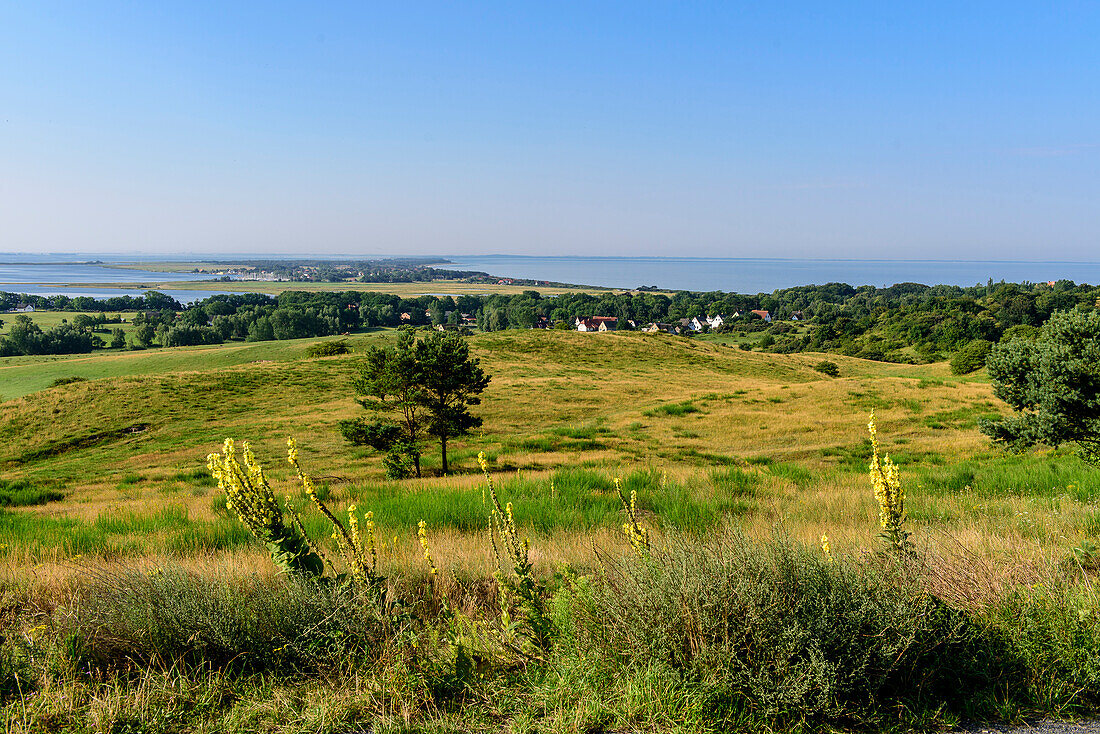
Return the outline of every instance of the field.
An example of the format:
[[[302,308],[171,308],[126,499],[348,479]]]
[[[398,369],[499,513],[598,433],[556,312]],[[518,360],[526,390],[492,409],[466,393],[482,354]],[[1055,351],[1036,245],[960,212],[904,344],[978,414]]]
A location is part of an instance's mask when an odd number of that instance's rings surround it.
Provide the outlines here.
[[[421,516],[458,547],[485,521],[474,455],[486,450],[506,486],[540,501],[537,507],[518,502],[520,519],[564,547],[571,562],[584,559],[591,529],[615,530],[618,508],[607,495],[609,477],[647,476],[641,502],[655,514],[652,520],[696,527],[729,514],[756,535],[780,524],[800,539],[813,540],[826,530],[838,548],[872,545],[877,507],[866,489],[866,417],[875,409],[886,449],[901,466],[909,489],[911,518],[928,542],[961,542],[984,553],[1046,554],[1070,550],[1100,522],[1093,500],[1100,494],[1100,476],[1070,456],[1001,456],[976,430],[977,419],[1003,410],[982,378],[954,378],[943,365],[892,365],[831,356],[841,366],[841,378],[828,378],[812,369],[822,356],[753,353],[666,335],[506,332],[473,336],[471,346],[493,378],[480,409],[485,428],[452,446],[456,477],[387,482],[375,452],[346,445],[335,429],[337,420],[361,415],[349,388],[358,355],[309,360],[304,351],[315,339],[61,357],[7,358],[1,368],[5,477],[63,490],[66,500],[20,511],[20,526],[1,539],[10,554],[33,562],[66,560],[64,547],[21,541],[22,524],[40,518],[48,527],[81,528],[110,554],[171,551],[196,527],[223,545],[234,524],[217,513],[203,463],[226,436],[250,441],[281,483],[286,477],[281,448],[288,435],[298,438],[307,464],[327,479],[334,502],[350,500],[375,509],[380,526],[407,536],[399,543],[412,552],[415,541],[407,532]],[[578,516],[544,506],[551,476],[593,488]],[[485,572],[488,557],[463,551],[451,555],[458,569]],[[179,532],[147,535],[148,519],[170,513]],[[717,474],[730,472],[752,489],[730,498]],[[353,337],[356,352],[390,337],[391,331]],[[133,518],[133,533],[121,522],[105,523],[106,513]],[[56,379],[73,377],[87,380],[45,390]],[[438,454],[428,449],[426,467],[434,471]],[[253,552],[244,539],[233,551]],[[211,551],[198,539],[195,554]]]
[[[426,584],[417,524],[423,519],[443,590],[464,610],[479,609],[497,564],[485,534],[492,505],[475,458],[483,450],[502,500],[514,503],[517,531],[529,539],[535,573],[548,578],[563,562],[581,574],[630,549],[614,479],[636,492],[640,522],[660,538],[706,538],[722,527],[761,543],[776,536],[816,549],[824,532],[836,557],[858,559],[879,545],[879,508],[868,485],[867,417],[875,410],[882,447],[900,466],[914,542],[935,564],[947,596],[977,608],[1068,558],[1080,558],[1100,528],[1100,474],[1065,451],[1012,456],[1000,453],[976,430],[979,418],[1004,412],[983,374],[953,377],[945,364],[898,365],[828,355],[840,368],[840,377],[830,378],[813,369],[826,355],[743,352],[735,346],[661,334],[510,331],[470,336],[471,348],[492,380],[477,410],[485,427],[451,445],[454,476],[438,477],[437,450],[426,448],[424,480],[387,481],[377,453],[346,444],[335,429],[338,420],[362,415],[349,385],[365,348],[391,340],[394,331],[381,330],[352,336],[350,355],[310,359],[305,350],[319,339],[0,360],[0,465],[2,469],[0,535],[5,584],[50,596],[94,572],[117,580],[139,569],[179,568],[245,585],[274,576],[268,553],[231,514],[205,465],[226,437],[251,441],[278,497],[289,495],[311,537],[322,538],[332,529],[298,487],[285,460],[287,436],[298,439],[303,466],[316,477],[321,497],[340,514],[349,503],[373,512],[381,569],[400,583]],[[261,683],[260,706],[299,710]],[[588,724],[567,725],[568,707],[551,718],[559,730],[582,731]],[[294,694],[304,707],[323,693],[310,685]],[[479,723],[464,718],[458,728],[496,727],[499,717]],[[444,730],[448,719],[438,710],[428,717]],[[1019,715],[997,703],[997,716]],[[58,378],[78,378],[50,388]]]
[[[0,321],[4,321],[0,328],[0,336],[8,334],[14,324],[17,317],[21,315],[28,317],[41,328],[45,330],[73,320],[80,312],[40,311],[25,314],[0,314]],[[128,331],[133,328],[132,323],[135,312],[113,312],[105,315],[109,318],[119,317],[125,320],[124,323],[110,323],[101,325],[98,332],[101,336],[108,335],[115,328],[120,328],[124,331]],[[88,312],[86,315],[93,317],[99,316],[101,314]]]

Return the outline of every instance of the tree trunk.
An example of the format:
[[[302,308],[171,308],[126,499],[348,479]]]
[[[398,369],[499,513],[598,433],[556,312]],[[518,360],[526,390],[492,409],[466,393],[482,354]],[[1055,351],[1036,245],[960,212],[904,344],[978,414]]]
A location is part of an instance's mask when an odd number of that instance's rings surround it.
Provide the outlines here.
[[[417,478],[421,478],[421,473],[420,458],[418,450],[413,456],[414,464]]]
[[[441,436],[441,448],[442,470],[444,475],[448,475],[447,450],[447,438],[445,434]]]

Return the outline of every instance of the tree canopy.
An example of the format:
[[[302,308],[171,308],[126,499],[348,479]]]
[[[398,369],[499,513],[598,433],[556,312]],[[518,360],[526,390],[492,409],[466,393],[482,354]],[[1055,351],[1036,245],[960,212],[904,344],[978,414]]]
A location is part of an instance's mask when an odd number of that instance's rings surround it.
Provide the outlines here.
[[[997,442],[1019,452],[1040,443],[1055,446],[1065,443],[1076,443],[1086,461],[1100,462],[1100,312],[1076,309],[1053,314],[1034,339],[1018,338],[999,344],[992,350],[987,364],[996,396],[1008,403],[1018,413],[1000,420],[982,422],[981,430]]]
[[[453,332],[433,332],[418,342],[412,329],[401,329],[393,346],[371,348],[354,383],[360,405],[375,414],[389,414],[382,418],[341,421],[340,428],[346,440],[387,452],[386,463],[387,473],[395,477],[407,475],[406,464],[411,463],[416,475],[421,476],[421,447],[427,436],[435,436],[440,441],[442,472],[448,473],[447,448],[448,440],[482,424],[482,419],[469,413],[469,407],[480,403],[479,396],[491,380],[480,368],[478,360],[470,357],[468,346],[462,336]]]

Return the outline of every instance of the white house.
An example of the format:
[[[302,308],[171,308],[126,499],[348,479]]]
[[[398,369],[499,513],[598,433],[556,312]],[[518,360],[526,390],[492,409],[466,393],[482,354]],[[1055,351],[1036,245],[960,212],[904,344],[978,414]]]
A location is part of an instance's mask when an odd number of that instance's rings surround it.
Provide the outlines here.
[[[584,332],[590,332],[599,331],[603,332],[616,330],[618,321],[617,317],[608,317],[596,316],[586,319],[582,319],[578,317],[575,321],[577,331]]]

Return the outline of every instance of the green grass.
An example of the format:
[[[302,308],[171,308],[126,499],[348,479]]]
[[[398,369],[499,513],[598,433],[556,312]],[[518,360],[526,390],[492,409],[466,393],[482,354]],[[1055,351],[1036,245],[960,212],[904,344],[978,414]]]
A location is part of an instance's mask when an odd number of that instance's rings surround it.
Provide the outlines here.
[[[190,555],[229,551],[251,546],[256,541],[245,527],[234,518],[223,517],[210,522],[192,519],[183,507],[169,505],[148,513],[101,513],[91,522],[69,517],[40,516],[0,509],[0,544],[7,553],[17,553],[41,560],[61,560],[77,558],[108,560],[124,557],[137,557],[159,552],[177,553]]]
[[[647,417],[666,416],[682,416],[700,412],[700,409],[692,400],[675,403],[664,404],[643,412],[643,415]]]
[[[985,498],[1020,496],[1046,498],[1067,495],[1077,502],[1090,503],[1100,498],[1100,468],[1090,466],[1074,456],[1066,455],[1043,456],[1023,455],[992,457],[983,459],[955,462],[947,466],[918,470],[915,481],[928,493],[939,496],[965,494]]]
[[[366,722],[379,730],[799,730],[951,727],[962,717],[1085,712],[1100,704],[1100,605],[1080,575],[1090,561],[1089,537],[1100,533],[1100,471],[1063,452],[1012,457],[993,452],[972,425],[979,416],[998,411],[986,385],[947,378],[943,365],[885,365],[838,357],[844,378],[825,380],[811,370],[817,356],[749,354],[695,340],[629,334],[587,335],[514,332],[473,337],[471,343],[494,378],[478,411],[486,425],[451,446],[457,477],[433,478],[439,457],[426,445],[424,480],[382,481],[378,453],[344,444],[334,422],[363,413],[350,395],[357,354],[314,360],[304,357],[309,340],[59,358],[0,359],[1,390],[40,386],[0,405],[0,505],[0,544],[9,563],[11,599],[29,599],[0,642],[0,704],[10,718],[27,714],[45,730],[166,731],[353,730]],[[290,493],[309,535],[331,550],[329,522],[303,497],[285,462],[285,438],[296,434],[319,493],[341,517],[349,503],[372,512],[379,537],[402,539],[384,557],[396,630],[394,647],[355,658],[340,653],[359,627],[314,634],[331,616],[315,594],[280,597],[260,545],[226,507],[203,462],[227,435],[252,440],[278,499]],[[555,649],[526,657],[502,645],[492,551],[485,541],[490,502],[473,458],[482,449],[489,457],[500,499],[512,504],[558,636]],[[935,557],[970,574],[1008,567],[1004,579],[959,581],[932,564],[918,585],[877,554],[877,509],[867,483],[866,410],[878,409],[880,439],[900,466],[915,537],[922,551],[940,552],[942,532],[973,541],[980,557]],[[621,528],[625,514],[613,484],[619,476],[655,540],[647,558],[632,561]],[[228,575],[210,584],[150,563],[161,555]],[[261,679],[210,670],[210,660],[250,664],[253,654],[270,675]],[[44,593],[24,585],[32,567],[52,560],[61,579]],[[414,531],[424,519],[441,574],[428,580]],[[95,590],[63,574],[92,563],[117,577]],[[962,701],[952,675],[975,665],[982,694]],[[738,526],[761,538],[778,524],[795,536],[756,546],[720,527]],[[78,375],[77,364],[93,379],[45,389],[52,378]],[[946,592],[985,594],[988,604],[968,607]],[[1051,557],[1053,577],[1021,578]],[[249,610],[281,615],[313,621],[300,628]],[[823,557],[817,539],[827,530],[836,557]],[[323,677],[307,666],[312,652],[326,657]],[[193,676],[218,693],[210,698],[189,685]],[[375,601],[358,598],[351,609],[371,611]],[[358,349],[386,333],[352,338]],[[26,696],[29,681],[52,688]]]
[[[280,362],[304,359],[306,348],[317,342],[316,338],[265,342],[235,342],[219,345],[193,347],[159,348],[137,351],[110,351],[81,355],[68,355],[0,358],[0,399],[8,400],[51,387],[53,381],[77,379],[94,380],[138,376],[170,375],[187,372],[216,370],[257,363]],[[348,342],[353,346],[369,343],[379,337],[366,335],[353,338]],[[71,387],[67,385],[56,389]]]
[[[26,480],[10,480],[0,479],[0,507],[18,507],[38,505],[62,500],[65,496],[63,492],[53,487],[43,487],[37,486]]]
[[[72,323],[75,317],[80,316],[81,312],[43,311],[36,311],[28,314],[0,314],[0,319],[3,323],[0,327],[0,336],[7,335],[14,324],[17,316],[24,315],[28,317],[43,330],[47,330],[65,323]],[[116,328],[121,328],[125,333],[134,328],[132,322],[136,312],[114,312],[105,314],[107,318],[119,317],[125,319],[125,323],[110,323],[98,325],[96,333],[108,340],[111,331]],[[90,312],[83,314],[94,317],[98,317],[99,313]]]
[[[515,478],[499,481],[497,490],[502,502],[513,502],[517,525],[536,533],[550,534],[556,531],[590,531],[600,528],[618,528],[623,522],[623,507],[614,489],[613,476],[600,471],[571,467],[552,472],[555,493],[551,493],[550,480]],[[750,511],[751,507],[745,500],[753,496],[758,479],[735,470],[718,471],[706,478],[684,483],[668,479],[655,470],[637,470],[623,477],[624,493],[638,492],[638,509],[656,524],[691,531],[700,531],[728,517]],[[359,506],[371,509],[380,528],[405,531],[414,530],[421,519],[431,527],[476,532],[485,531],[491,503],[485,488],[455,489],[422,493],[409,491],[401,483],[372,483],[349,488],[350,498]],[[323,536],[327,527],[323,518],[310,510],[305,513],[306,526],[311,535]]]

